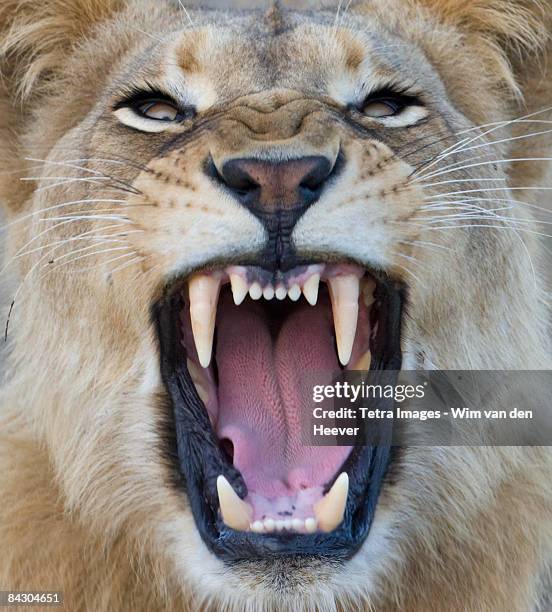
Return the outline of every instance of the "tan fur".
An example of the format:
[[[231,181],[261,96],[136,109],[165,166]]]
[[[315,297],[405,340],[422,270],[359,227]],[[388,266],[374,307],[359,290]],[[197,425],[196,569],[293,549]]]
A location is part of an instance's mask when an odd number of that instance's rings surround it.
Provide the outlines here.
[[[0,197],[10,220],[10,263],[21,281],[9,322],[10,358],[6,383],[0,394],[0,587],[12,589],[64,590],[68,610],[113,611],[227,609],[463,611],[533,611],[544,596],[552,548],[551,456],[547,448],[408,448],[403,451],[395,477],[385,485],[371,532],[360,552],[344,566],[306,561],[226,567],[202,544],[167,450],[170,422],[149,309],[169,279],[232,253],[241,255],[263,243],[261,223],[206,179],[202,166],[208,153],[217,161],[253,153],[279,155],[345,152],[348,163],[339,184],[304,215],[293,236],[305,253],[329,250],[382,267],[411,286],[403,349],[407,366],[452,369],[551,369],[541,247],[531,232],[477,231],[432,232],[422,229],[424,196],[445,197],[448,186],[425,187],[411,181],[412,170],[459,139],[452,133],[477,125],[515,118],[551,105],[549,36],[552,11],[545,2],[504,0],[372,0],[335,16],[335,7],[297,15],[276,7],[268,13],[234,14],[189,11],[194,28],[176,2],[139,0],[4,0],[0,5],[0,135],[2,166]],[[348,95],[348,78],[370,82],[394,76],[396,65],[409,67],[403,81],[415,80],[436,96],[427,123],[361,140],[341,118],[341,96]],[[124,85],[163,77],[194,95],[202,126],[169,127],[174,146],[162,150],[167,134],[135,134],[114,120],[111,108]],[[469,169],[461,188],[469,189],[490,177],[498,186],[551,185],[549,165],[535,162]],[[505,140],[491,150],[498,160],[551,155],[550,138],[507,139],[545,128],[516,123],[482,141]],[[443,134],[449,139],[408,156],[410,138],[427,138]],[[529,207],[519,205],[510,214],[538,232]],[[91,231],[118,241],[87,251]],[[518,199],[546,207],[544,192],[527,192]],[[456,249],[453,253],[416,246],[417,239]],[[67,214],[106,216],[68,222]],[[378,131],[369,119],[358,117],[359,126]],[[116,183],[98,183],[96,176],[115,177]],[[54,176],[88,180],[65,183]]]

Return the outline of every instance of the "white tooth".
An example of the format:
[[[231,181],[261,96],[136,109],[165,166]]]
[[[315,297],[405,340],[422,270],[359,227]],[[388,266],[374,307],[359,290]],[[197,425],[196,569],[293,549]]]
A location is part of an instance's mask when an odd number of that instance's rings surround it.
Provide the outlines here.
[[[276,520],[275,523],[275,527],[277,531],[282,531],[284,528],[285,524],[284,520]]]
[[[292,518],[292,528],[296,531],[301,531],[304,527],[304,521],[300,519],[296,518]]]
[[[306,519],[305,520],[305,528],[308,533],[314,533],[317,529],[317,522],[315,518],[310,517]]]
[[[333,531],[343,520],[347,500],[349,485],[349,478],[347,472],[342,472],[334,483],[332,487],[325,496],[314,505],[314,512],[317,519],[319,528],[325,532]]]
[[[264,527],[265,531],[270,532],[272,532],[275,528],[275,521],[271,518],[267,518],[264,522]]]
[[[252,523],[250,527],[252,532],[259,533],[263,533],[264,531],[264,526],[262,522],[260,521],[254,521],[256,522]]]
[[[287,295],[287,291],[285,287],[283,285],[279,285],[276,289],[275,295],[278,300],[284,300]]]
[[[352,275],[342,275],[328,279],[328,286],[330,294],[339,359],[342,365],[346,366],[350,360],[356,332],[358,317],[359,281],[358,276]]]
[[[237,274],[230,274],[230,280],[234,303],[239,306],[244,300],[248,293],[248,285],[245,279],[241,275]]]
[[[190,315],[193,334],[197,353],[200,364],[206,369],[209,365],[211,360],[213,339],[216,317],[217,305],[221,282],[220,277],[216,277],[211,275],[197,275],[190,279],[189,284]]]
[[[263,292],[261,287],[259,283],[255,282],[256,283],[253,283],[249,289],[249,293],[250,297],[254,300],[258,300],[262,296]]]
[[[263,297],[268,301],[272,300],[275,294],[275,290],[274,289],[271,285],[268,285],[264,288],[263,293]]]
[[[294,284],[288,291],[288,295],[291,300],[294,301],[300,300],[299,299],[301,295],[301,290],[299,286],[300,285]]]
[[[359,359],[355,364],[352,369],[357,370],[367,371],[370,369],[371,359],[371,353],[368,349]]]
[[[285,519],[284,524],[284,528],[289,531],[292,529],[292,519]]]
[[[224,523],[231,528],[240,531],[247,531],[251,523],[252,513],[252,509],[249,504],[241,499],[227,480],[222,474],[217,479],[217,489],[219,500],[220,509]]]
[[[317,303],[319,287],[320,278],[320,274],[314,274],[310,276],[303,286],[303,293],[305,297],[309,304],[313,306]]]

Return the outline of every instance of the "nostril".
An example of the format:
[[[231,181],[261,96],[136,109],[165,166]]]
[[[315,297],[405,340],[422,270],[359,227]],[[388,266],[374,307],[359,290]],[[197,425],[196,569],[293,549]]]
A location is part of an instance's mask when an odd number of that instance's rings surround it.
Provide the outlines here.
[[[314,158],[312,167],[306,176],[304,176],[300,183],[299,187],[305,189],[315,192],[320,189],[332,173],[333,169],[333,166],[327,158],[323,157],[317,157],[319,158]]]
[[[259,184],[252,175],[248,168],[241,163],[241,160],[232,160],[225,163],[219,175],[223,183],[230,189],[239,195],[246,195],[260,188]]]

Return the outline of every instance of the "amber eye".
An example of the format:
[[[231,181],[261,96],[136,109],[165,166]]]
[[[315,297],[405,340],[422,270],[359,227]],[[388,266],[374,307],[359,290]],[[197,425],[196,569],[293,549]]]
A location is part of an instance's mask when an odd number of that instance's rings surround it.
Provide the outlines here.
[[[146,118],[159,121],[176,121],[179,117],[179,111],[174,105],[166,101],[158,100],[149,100],[138,103],[135,108],[138,114],[139,114]]]

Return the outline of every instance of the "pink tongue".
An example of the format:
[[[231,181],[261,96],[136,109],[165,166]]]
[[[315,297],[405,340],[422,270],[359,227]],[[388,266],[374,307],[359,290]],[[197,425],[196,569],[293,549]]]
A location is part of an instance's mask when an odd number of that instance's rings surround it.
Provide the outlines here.
[[[288,496],[304,489],[323,485],[333,477],[351,450],[349,447],[316,447],[307,445],[309,416],[312,406],[308,380],[325,372],[329,382],[331,373],[339,370],[332,333],[331,308],[327,300],[322,297],[316,307],[303,304],[296,306],[284,322],[276,338],[271,337],[266,311],[261,305],[249,302],[237,307],[225,295],[219,305],[216,354],[219,380],[219,410],[216,430],[219,439],[230,439],[234,448],[234,464],[243,476],[249,491],[270,498]]]

